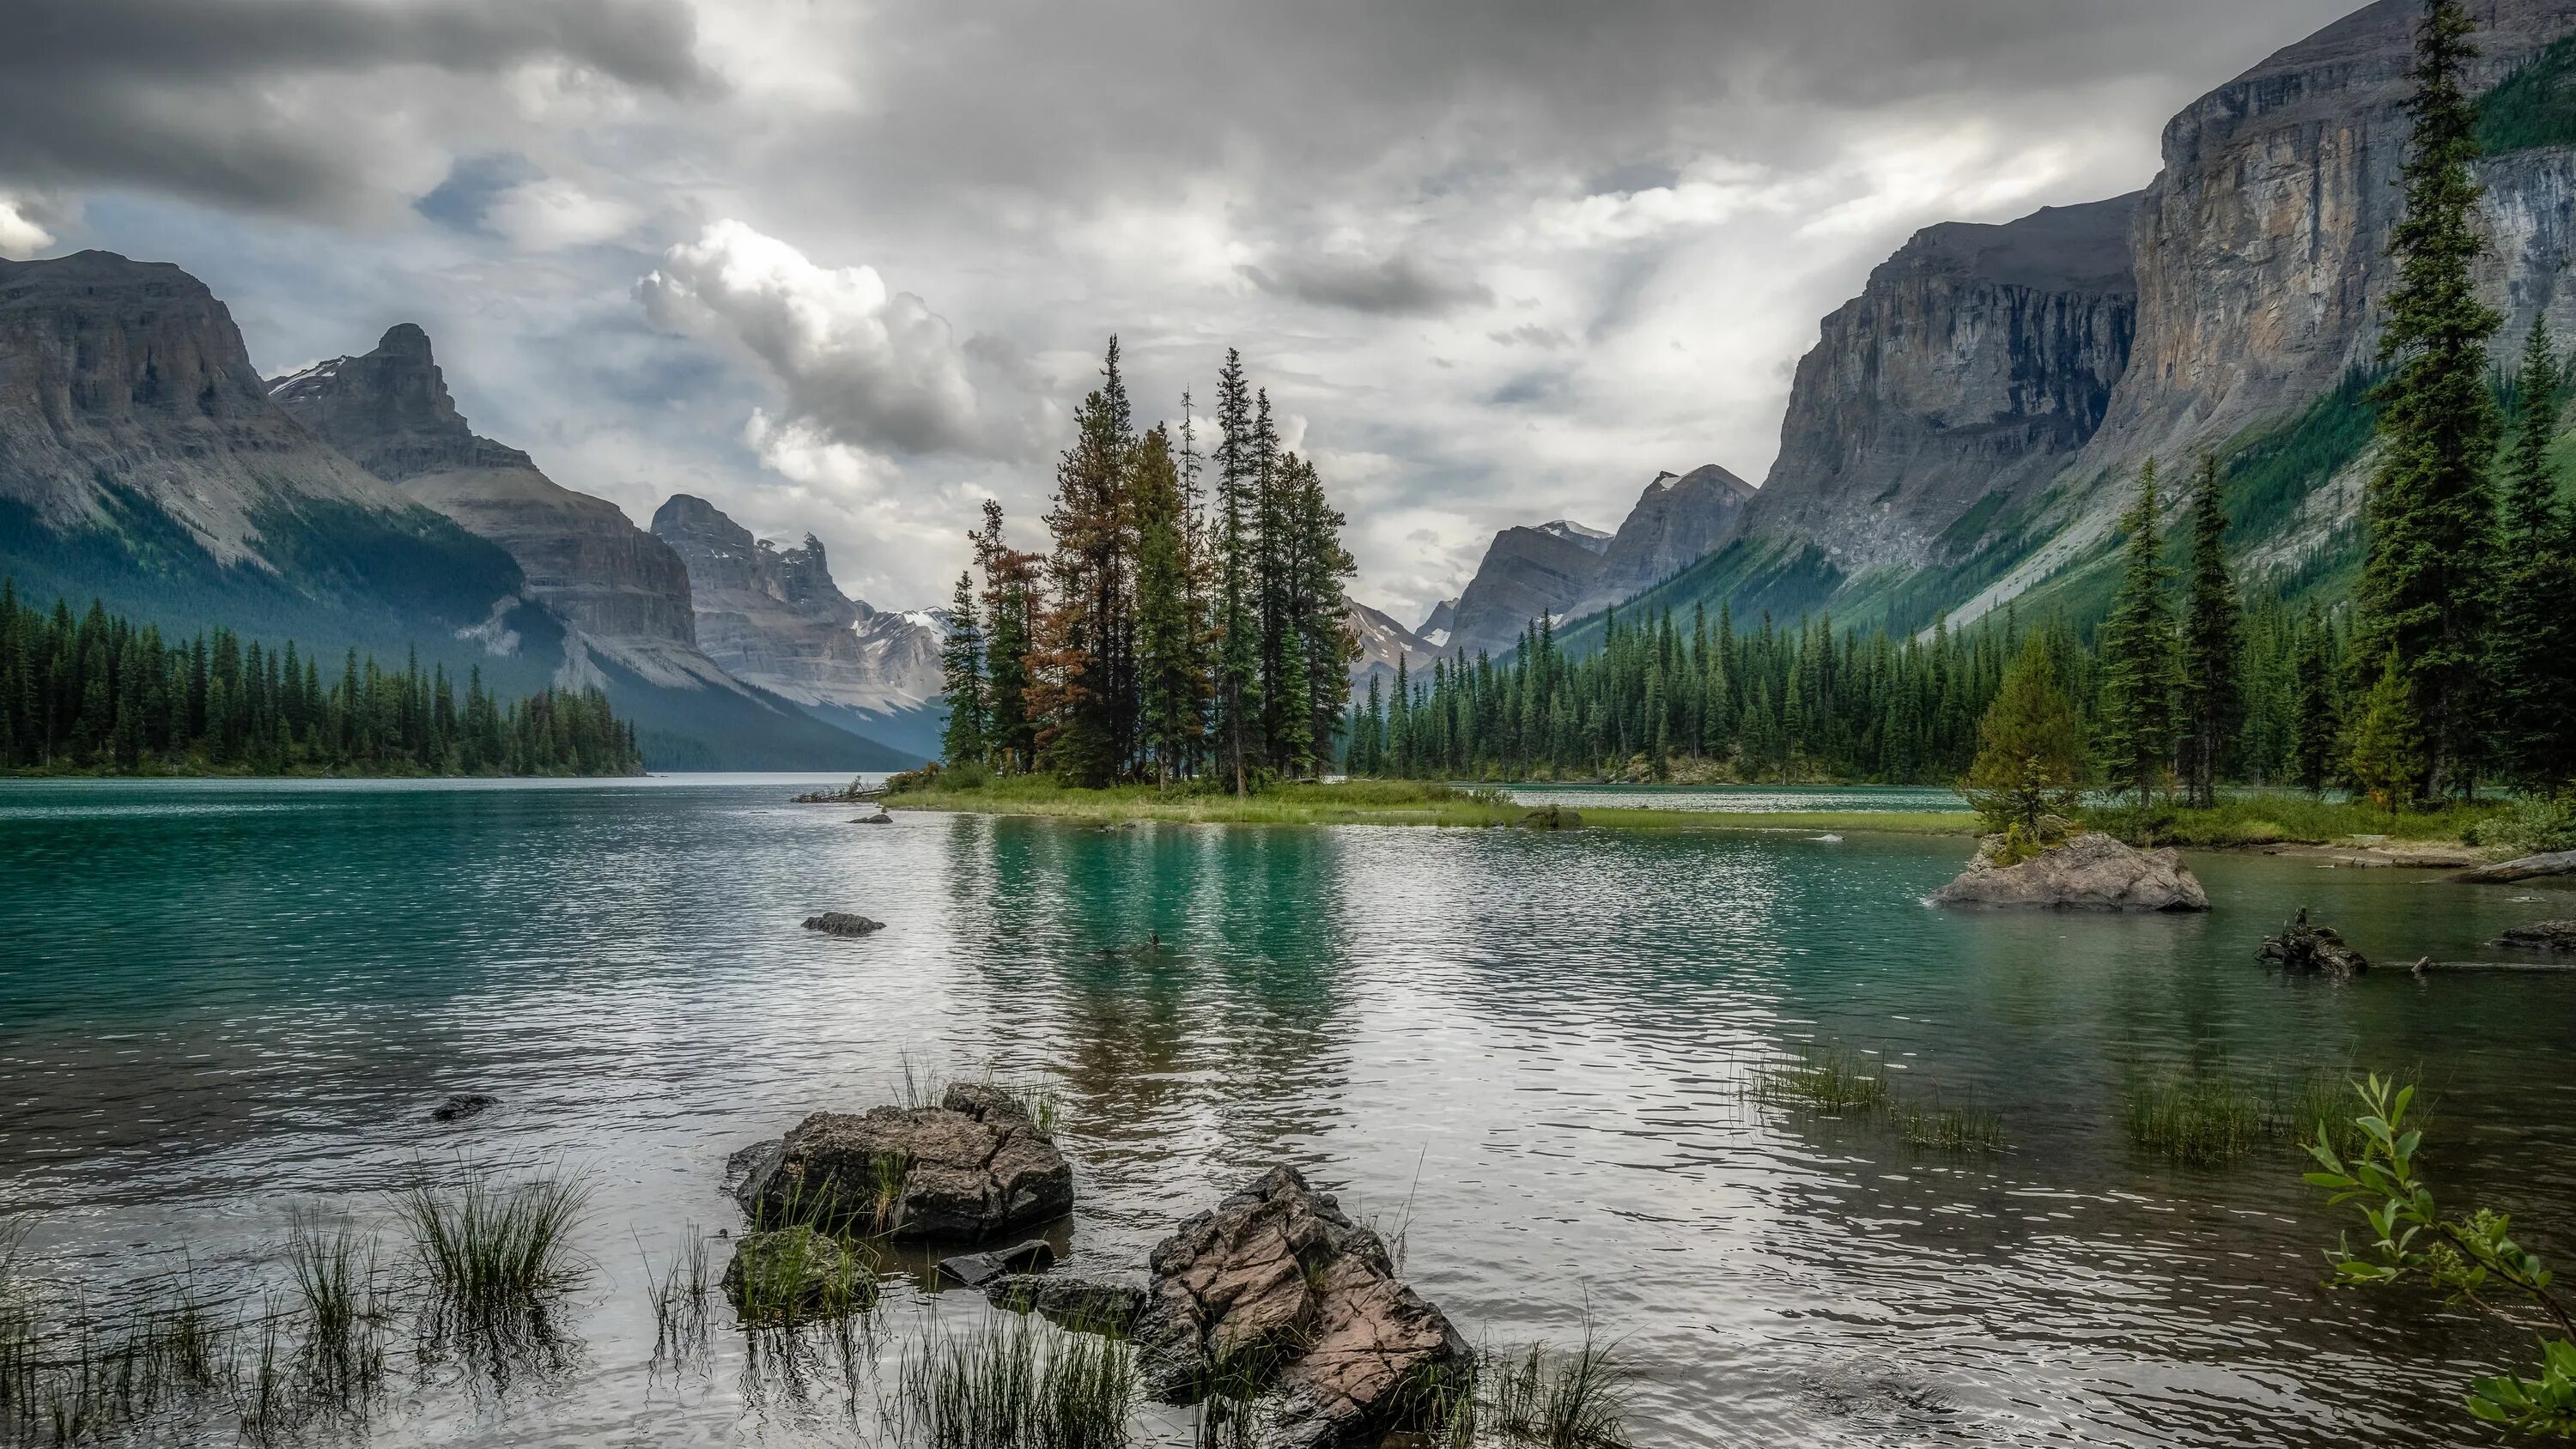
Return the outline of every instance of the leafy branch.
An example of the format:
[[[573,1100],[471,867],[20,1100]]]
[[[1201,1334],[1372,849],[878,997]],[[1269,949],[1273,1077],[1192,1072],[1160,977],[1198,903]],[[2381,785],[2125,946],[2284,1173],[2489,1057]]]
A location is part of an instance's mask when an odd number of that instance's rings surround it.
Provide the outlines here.
[[[2424,1134],[2405,1125],[2415,1091],[2374,1075],[2355,1087],[2367,1111],[2353,1120],[2362,1137],[2361,1151],[2349,1161],[2337,1152],[2325,1122],[2306,1149],[2324,1170],[2304,1174],[2306,1182],[2329,1191],[2331,1206],[2357,1205],[2369,1235],[2357,1250],[2349,1231],[2328,1255],[2335,1287],[2386,1287],[2417,1278],[2459,1303],[2511,1322],[2516,1316],[2490,1299],[2509,1295],[2546,1315],[2556,1332],[2541,1331],[2543,1362],[2537,1379],[2506,1375],[2477,1381],[2466,1402],[2470,1413],[2483,1420],[2528,1433],[2576,1438],[2576,1325],[2544,1262],[2511,1238],[2509,1216],[2485,1208],[2445,1217],[2414,1164]]]

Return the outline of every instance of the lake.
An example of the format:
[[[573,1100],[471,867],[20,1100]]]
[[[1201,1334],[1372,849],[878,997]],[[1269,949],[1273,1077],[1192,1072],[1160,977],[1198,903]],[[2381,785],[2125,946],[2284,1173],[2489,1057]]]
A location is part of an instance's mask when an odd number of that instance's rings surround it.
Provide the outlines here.
[[[2204,917],[1950,916],[1921,905],[1967,853],[1959,837],[1084,825],[915,814],[861,829],[849,809],[789,805],[802,780],[686,777],[585,783],[18,782],[0,785],[0,1211],[30,1215],[32,1271],[58,1301],[112,1306],[160,1274],[241,1303],[278,1290],[290,1214],[320,1210],[381,1234],[388,1266],[401,1257],[386,1194],[424,1174],[576,1169],[594,1181],[563,1358],[509,1382],[396,1354],[397,1396],[356,1438],[392,1445],[793,1445],[873,1442],[840,1404],[777,1381],[720,1313],[709,1355],[657,1367],[644,1261],[742,1219],[720,1191],[727,1154],[814,1111],[887,1101],[905,1073],[985,1074],[1054,1091],[1078,1185],[1070,1265],[1132,1265],[1178,1219],[1274,1162],[1292,1162],[1404,1236],[1407,1276],[1477,1343],[1613,1341],[1638,1375],[1632,1431],[1642,1445],[2439,1445],[2477,1437],[2457,1402],[2470,1377],[2528,1365],[2532,1341],[2418,1300],[2324,1293],[2321,1252],[2342,1228],[2280,1146],[2214,1170],[2171,1167],[2130,1145],[2122,1102],[2132,1080],[2195,1066],[2276,1078],[2341,1067],[2419,1068],[2438,1101],[2424,1167],[2442,1190],[2513,1210],[2526,1244],[2563,1261],[2576,1243],[2576,978],[2529,974],[2286,980],[2254,962],[2257,939],[2304,904],[2377,960],[2479,960],[2505,925],[2576,914],[2576,895],[2253,855],[2194,856],[2216,908]],[[1912,1149],[1881,1125],[1816,1118],[1755,1096],[1761,1066],[1811,1043],[1862,1054],[1910,1097],[1993,1110],[2005,1145],[1993,1156]],[[892,1365],[933,1307],[910,1285],[880,1308],[875,1355]],[[1926,793],[1847,790],[1796,808],[1924,809]],[[874,915],[887,930],[849,942],[798,929],[822,909]],[[470,1124],[431,1123],[431,1105],[468,1090],[500,1101]],[[934,1311],[970,1319],[981,1300],[951,1293]]]

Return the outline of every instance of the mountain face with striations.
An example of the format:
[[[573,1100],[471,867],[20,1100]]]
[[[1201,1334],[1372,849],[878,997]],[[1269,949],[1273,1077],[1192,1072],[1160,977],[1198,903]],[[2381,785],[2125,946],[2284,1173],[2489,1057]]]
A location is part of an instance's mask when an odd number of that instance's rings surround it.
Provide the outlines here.
[[[1383,697],[1392,688],[1401,670],[1413,678],[1429,679],[1434,663],[1445,656],[1439,645],[1408,629],[1380,610],[1352,601],[1346,607],[1344,621],[1359,649],[1348,667],[1354,700],[1364,698],[1371,678],[1375,677]]]
[[[613,503],[554,484],[524,452],[475,435],[452,399],[425,331],[407,322],[389,329],[373,352],[330,360],[268,384],[269,397],[307,429],[389,484],[512,554],[526,577],[528,592],[573,628],[573,647],[604,655],[656,684],[685,688],[734,686],[697,647],[686,567],[666,543],[635,527]]]
[[[823,543],[809,533],[800,546],[784,548],[755,536],[704,499],[685,494],[672,496],[655,513],[651,530],[686,564],[700,645],[729,672],[829,719],[927,757],[938,755],[945,621],[937,615],[886,612],[845,596],[831,575]]]
[[[1595,592],[1613,536],[1562,519],[1541,526],[1507,528],[1497,535],[1456,604],[1446,647],[1448,652],[1505,654],[1514,648],[1525,626],[1542,615],[1560,616]]]
[[[1572,606],[1573,614],[1585,614],[1618,604],[1688,567],[1712,549],[1745,506],[1756,498],[1757,490],[1721,466],[1709,463],[1685,475],[1662,473],[1646,488],[1603,551],[1601,571],[1589,596]]]
[[[294,630],[311,644],[380,644],[426,635],[441,658],[510,657],[543,626],[520,610],[521,573],[509,555],[397,491],[312,435],[270,400],[226,306],[180,268],[94,251],[36,262],[0,261],[0,566],[28,596],[105,596],[133,615],[191,629],[211,621]]]
[[[2341,590],[2355,565],[2359,495],[2369,464],[2368,372],[2377,366],[2378,315],[2395,273],[2387,251],[2401,205],[2416,0],[2377,0],[2188,105],[2163,130],[2163,168],[2143,193],[1994,226],[1939,225],[1921,232],[1830,318],[1796,373],[1778,460],[1761,491],[1698,563],[1633,601],[1648,609],[1730,604],[1790,614],[1830,608],[1839,622],[1911,629],[1974,617],[2009,600],[2096,614],[2109,595],[2115,522],[2145,461],[2187,474],[2204,450],[2220,460],[2244,570],[2254,588]],[[2482,293],[2509,319],[2493,355],[2507,363],[2539,315],[2566,335],[2576,308],[2576,154],[2576,0],[2467,0],[2481,54],[2470,77],[2482,100]]]

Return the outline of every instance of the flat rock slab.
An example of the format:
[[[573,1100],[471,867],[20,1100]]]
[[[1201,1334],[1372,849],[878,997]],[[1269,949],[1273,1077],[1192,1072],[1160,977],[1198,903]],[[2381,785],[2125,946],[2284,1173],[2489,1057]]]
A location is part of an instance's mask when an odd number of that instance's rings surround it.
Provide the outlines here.
[[[730,1165],[741,1169],[736,1198],[758,1224],[817,1222],[912,1240],[970,1243],[1062,1218],[1073,1209],[1070,1164],[1014,1096],[990,1085],[963,1084],[949,1087],[936,1108],[880,1107],[861,1114],[813,1113],[781,1140],[737,1153]]]
[[[1210,1211],[1189,1219],[1150,1255],[1152,1278],[1133,1336],[1148,1389],[1170,1403],[1196,1403],[1218,1381],[1249,1391],[1265,1445],[1310,1449],[1374,1446],[1425,1408],[1411,1391],[1434,1376],[1460,1383],[1472,1368],[1472,1352],[1443,1315],[1397,1278],[1380,1235],[1350,1221],[1330,1195],[1315,1193],[1292,1167],[1268,1171]]]
[[[1011,1247],[990,1252],[947,1257],[939,1262],[938,1271],[941,1277],[968,1287],[980,1288],[996,1279],[1011,1275],[1032,1275],[1042,1273],[1053,1265],[1055,1257],[1052,1245],[1043,1240],[1030,1240]]]
[[[2483,867],[2465,872],[2460,879],[2477,883],[2510,883],[2533,879],[2576,874],[2576,850],[2534,855]]]
[[[2509,928],[2502,933],[2497,944],[2505,948],[2558,953],[2576,952],[2576,920],[2556,920]]]
[[[2102,833],[2085,833],[2025,862],[2006,866],[1995,861],[2003,837],[1987,836],[1965,873],[1933,895],[1936,906],[2152,912],[2195,912],[2209,910],[2207,894],[2173,849],[2140,851]]]
[[[854,914],[832,912],[809,917],[802,923],[805,929],[843,938],[855,938],[867,936],[884,929],[884,923]]]
[[[981,1290],[995,1306],[1017,1312],[1035,1312],[1068,1330],[1107,1334],[1123,1338],[1130,1336],[1147,1298],[1150,1282],[1142,1272],[1111,1274],[1009,1274],[984,1282]]]

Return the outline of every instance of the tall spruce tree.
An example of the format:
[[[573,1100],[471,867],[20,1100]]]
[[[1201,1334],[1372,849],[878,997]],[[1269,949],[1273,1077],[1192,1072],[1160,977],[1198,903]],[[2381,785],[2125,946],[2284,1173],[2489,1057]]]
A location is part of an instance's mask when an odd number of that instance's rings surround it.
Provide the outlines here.
[[[2336,752],[2341,730],[2336,698],[2333,630],[2323,614],[2312,606],[2299,628],[2288,708],[2291,716],[2291,767],[2295,781],[2312,795],[2320,795],[2336,770]]]
[[[2162,556],[2159,492],[2155,465],[2151,459],[2141,470],[2136,501],[2122,522],[2127,534],[2122,581],[2100,634],[2100,743],[2105,777],[2115,793],[2128,795],[2141,809],[2152,801],[2173,757],[2175,736],[2176,641],[2167,586],[2172,575]]]
[[[2243,655],[2243,610],[2227,559],[2225,541],[2228,522],[2217,460],[2204,454],[2195,483],[2191,517],[2191,548],[2180,656],[2182,767],[2190,804],[2204,809],[2216,806],[2218,778],[2244,720]]]
[[[2428,797],[2474,788],[2485,713],[2482,680],[2493,608],[2494,512],[2486,478],[2496,449],[2497,416],[2488,381],[2488,344],[2502,321],[2477,295],[2473,266],[2485,247],[2476,225],[2476,108],[2466,89],[2473,26],[2460,0],[2429,0],[2418,28],[2405,206],[2393,243],[2400,277],[2387,305],[2380,356],[2394,368],[2377,393],[2382,458],[2365,500],[2366,545],[2353,656],[2372,669],[2384,670],[2391,656],[2404,689],[2402,733],[2414,749],[2413,789]]]
[[[2497,603],[2492,673],[2498,753],[2511,778],[2528,790],[2563,790],[2576,783],[2576,524],[2559,497],[2559,481],[2549,458],[2559,413],[2562,371],[2544,318],[2534,325],[2518,375],[2510,454],[2504,472],[2503,553]]]
[[[988,498],[983,505],[984,528],[975,536],[977,566],[985,576],[986,746],[990,762],[1005,772],[1027,772],[1035,769],[1038,722],[1030,698],[1030,657],[1036,646],[1040,557],[1008,545],[1000,502]]]
[[[1159,427],[1147,432],[1134,451],[1132,497],[1137,523],[1137,674],[1141,743],[1157,784],[1188,774],[1199,748],[1207,690],[1187,551],[1190,526],[1179,470],[1165,430]]]
[[[972,570],[960,572],[952,598],[948,633],[942,647],[943,689],[949,712],[943,735],[943,756],[950,765],[982,762],[988,750],[988,710],[982,625],[978,617]]]
[[[1255,425],[1252,395],[1238,352],[1230,348],[1219,374],[1215,584],[1214,625],[1218,654],[1217,689],[1223,764],[1239,795],[1247,793],[1264,745],[1261,730],[1262,631],[1258,576],[1261,440]]]
[[[1122,777],[1133,754],[1133,512],[1126,495],[1134,443],[1127,430],[1132,417],[1113,337],[1102,370],[1103,382],[1075,411],[1076,438],[1060,458],[1053,506],[1046,520],[1056,544],[1047,564],[1051,606],[1045,613],[1035,658],[1036,712],[1047,720],[1039,744],[1046,764],[1068,784],[1098,789]]]

